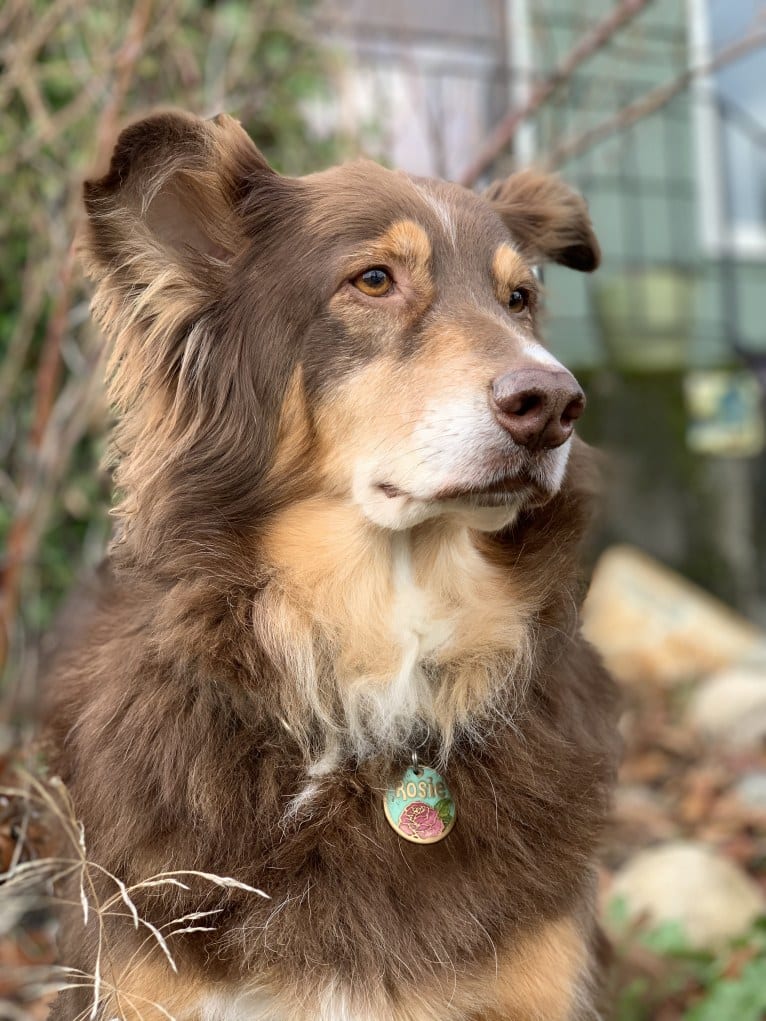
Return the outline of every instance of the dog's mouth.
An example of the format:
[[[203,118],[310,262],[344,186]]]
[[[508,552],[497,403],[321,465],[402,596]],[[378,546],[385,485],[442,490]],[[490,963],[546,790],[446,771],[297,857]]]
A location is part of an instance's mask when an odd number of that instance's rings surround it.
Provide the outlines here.
[[[536,452],[523,450],[491,452],[488,456],[441,471],[424,466],[421,484],[406,477],[397,478],[379,463],[373,473],[364,462],[359,462],[355,482],[354,497],[366,516],[375,524],[394,530],[410,528],[428,519],[445,515],[462,520],[483,531],[496,530],[507,525],[522,510],[543,506],[558,493],[565,474],[569,452],[568,444],[555,449]]]
[[[486,484],[450,485],[433,494],[430,499],[436,502],[449,501],[463,501],[482,506],[501,506],[525,493],[540,488],[530,478],[513,475],[494,479]],[[389,482],[380,482],[374,486],[388,498],[423,499]]]

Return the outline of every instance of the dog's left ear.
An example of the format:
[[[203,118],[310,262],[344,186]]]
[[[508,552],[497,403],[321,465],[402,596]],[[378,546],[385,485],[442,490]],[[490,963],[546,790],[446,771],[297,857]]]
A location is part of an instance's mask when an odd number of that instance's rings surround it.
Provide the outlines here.
[[[526,170],[494,183],[483,193],[503,220],[522,253],[532,261],[551,261],[585,272],[593,272],[600,263],[601,254],[584,199],[557,176],[532,170]]]

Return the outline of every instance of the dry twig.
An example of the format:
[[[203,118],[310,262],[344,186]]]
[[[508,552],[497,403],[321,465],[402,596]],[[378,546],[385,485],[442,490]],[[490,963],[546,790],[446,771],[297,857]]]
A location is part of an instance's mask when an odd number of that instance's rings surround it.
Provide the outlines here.
[[[527,101],[521,108],[510,111],[491,131],[474,160],[461,175],[460,183],[469,187],[474,185],[478,179],[495,161],[509,145],[520,125],[548,102],[556,90],[571,77],[578,68],[607,45],[615,35],[642,13],[653,0],[623,0],[615,8],[582,37],[549,76],[534,87]]]
[[[666,84],[657,87],[588,130],[567,139],[548,152],[543,165],[554,170],[567,160],[578,156],[606,138],[629,127],[653,114],[666,105],[674,98],[688,89],[694,80],[710,75],[725,66],[766,46],[766,29],[745,36],[722,49],[710,61],[691,67]]]

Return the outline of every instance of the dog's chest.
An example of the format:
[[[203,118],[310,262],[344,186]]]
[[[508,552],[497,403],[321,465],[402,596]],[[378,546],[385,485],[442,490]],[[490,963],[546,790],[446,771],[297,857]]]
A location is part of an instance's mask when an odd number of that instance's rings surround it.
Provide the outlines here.
[[[396,536],[393,549],[393,597],[390,616],[391,639],[402,648],[402,669],[409,670],[416,668],[421,661],[449,643],[459,625],[459,615],[449,611],[439,599],[433,589],[418,583],[415,578],[408,535]]]
[[[348,994],[341,989],[329,984],[327,989],[311,998],[311,1005],[304,1004],[301,1010],[287,1005],[268,993],[242,991],[233,986],[227,990],[207,997],[201,1005],[200,1021],[293,1021],[297,1018],[304,1021],[309,1015],[313,1021],[389,1021],[391,1010],[359,1009],[350,1004]],[[422,1012],[423,1021],[436,1021],[436,1017]],[[446,1019],[452,1015],[439,1015],[439,1021]]]

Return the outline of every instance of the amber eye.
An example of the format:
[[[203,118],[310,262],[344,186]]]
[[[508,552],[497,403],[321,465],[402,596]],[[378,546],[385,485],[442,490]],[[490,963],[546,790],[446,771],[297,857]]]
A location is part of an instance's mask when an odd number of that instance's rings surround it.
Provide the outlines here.
[[[393,282],[387,271],[381,268],[376,267],[367,270],[351,280],[353,286],[369,296],[377,297],[381,297],[389,293],[393,286]]]
[[[517,289],[511,292],[508,306],[511,313],[517,314],[523,311],[528,307],[529,301],[529,293],[523,289]]]

